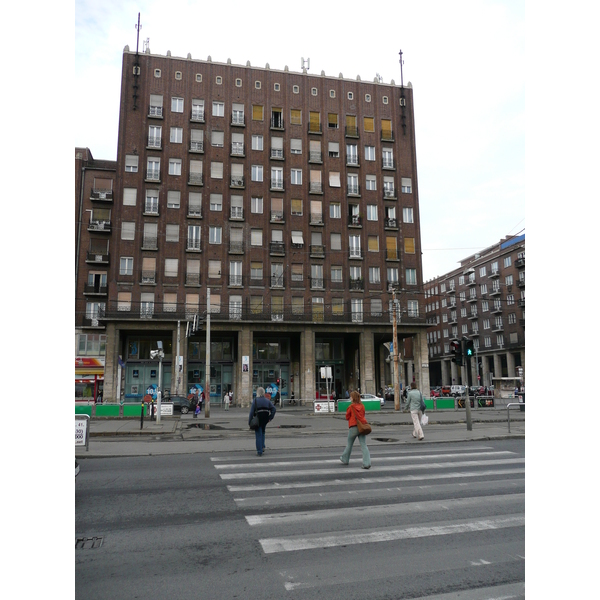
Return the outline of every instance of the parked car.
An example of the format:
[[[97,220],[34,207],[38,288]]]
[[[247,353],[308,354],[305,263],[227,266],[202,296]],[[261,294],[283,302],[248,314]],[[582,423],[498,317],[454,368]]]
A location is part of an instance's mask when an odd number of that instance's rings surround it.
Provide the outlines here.
[[[449,386],[442,386],[441,389],[441,395],[447,397],[451,395],[451,387]]]
[[[430,391],[430,397],[440,397],[440,391],[437,389],[439,388],[431,388]]]
[[[173,407],[174,411],[179,410],[182,414],[186,414],[194,408],[188,398],[184,396],[170,396],[169,402],[173,403]]]
[[[469,394],[473,396],[482,396],[484,393],[484,387],[480,386],[470,386],[469,389]]]
[[[376,400],[380,401],[380,406],[383,407],[385,403],[385,399],[381,397],[376,396],[372,394],[361,394],[361,401],[365,401],[367,400],[369,401]]]
[[[465,386],[461,385],[452,385],[450,388],[450,392],[452,396],[459,396],[464,394],[465,390]]]

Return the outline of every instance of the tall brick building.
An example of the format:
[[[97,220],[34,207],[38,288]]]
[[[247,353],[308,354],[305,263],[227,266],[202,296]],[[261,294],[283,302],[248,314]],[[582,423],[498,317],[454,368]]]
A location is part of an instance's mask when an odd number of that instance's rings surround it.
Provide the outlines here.
[[[477,360],[472,360],[469,384],[474,385],[491,386],[493,377],[518,377],[518,367],[525,369],[525,234],[506,238],[491,246],[462,260],[459,268],[425,283],[425,310],[429,327],[427,334],[429,353],[430,377],[432,385],[467,384],[466,366],[458,367],[452,360],[450,342],[464,338],[473,339]]]
[[[414,377],[424,390],[429,386],[423,293],[412,88],[348,78],[278,70],[205,61],[131,52],[124,48],[116,173],[111,202],[110,233],[104,270],[109,291],[96,317],[78,315],[106,337],[106,360],[103,389],[105,401],[137,401],[157,383],[158,363],[149,358],[159,339],[165,350],[162,386],[165,394],[184,393],[205,381],[207,293],[210,289],[211,353],[211,400],[218,401],[231,388],[236,402],[247,404],[257,386],[274,386],[279,378],[282,397],[311,401],[326,390],[320,367],[331,366],[337,395],[355,387],[372,394],[391,381],[385,343],[392,341],[392,289],[399,303],[398,337],[415,350]],[[199,330],[190,333],[188,322],[199,316]]]

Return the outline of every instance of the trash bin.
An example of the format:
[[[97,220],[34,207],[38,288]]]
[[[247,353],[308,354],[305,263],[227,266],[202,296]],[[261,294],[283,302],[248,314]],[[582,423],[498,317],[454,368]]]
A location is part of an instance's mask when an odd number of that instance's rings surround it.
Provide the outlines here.
[[[520,406],[520,412],[525,412],[525,393],[523,392],[518,395],[518,400],[521,405]]]

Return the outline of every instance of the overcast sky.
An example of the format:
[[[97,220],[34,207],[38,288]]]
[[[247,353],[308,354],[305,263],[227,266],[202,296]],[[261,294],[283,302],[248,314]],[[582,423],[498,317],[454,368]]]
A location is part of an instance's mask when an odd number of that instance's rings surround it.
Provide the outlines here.
[[[307,1],[303,5],[270,1],[254,3],[226,0],[215,5],[191,1],[125,0],[75,0],[75,146],[89,147],[95,158],[116,160],[122,53],[126,44],[135,51],[137,15],[141,12],[140,51],[148,38],[151,53],[205,59],[210,55],[213,61],[245,65],[248,60],[255,66],[300,71],[301,57],[310,58],[311,73],[371,80],[379,73],[385,82],[400,82],[399,50],[403,51],[404,83],[412,82],[414,93],[418,178],[424,277],[425,281],[457,267],[459,260],[525,228],[525,131],[524,2],[481,0],[386,1],[374,0],[364,4],[346,4],[327,0]]]

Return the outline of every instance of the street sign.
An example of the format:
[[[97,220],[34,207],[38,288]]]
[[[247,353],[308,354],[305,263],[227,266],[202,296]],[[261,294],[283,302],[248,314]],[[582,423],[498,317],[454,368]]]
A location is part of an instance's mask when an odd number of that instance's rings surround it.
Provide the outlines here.
[[[75,415],[75,446],[85,446],[87,452],[89,449],[89,415]]]

